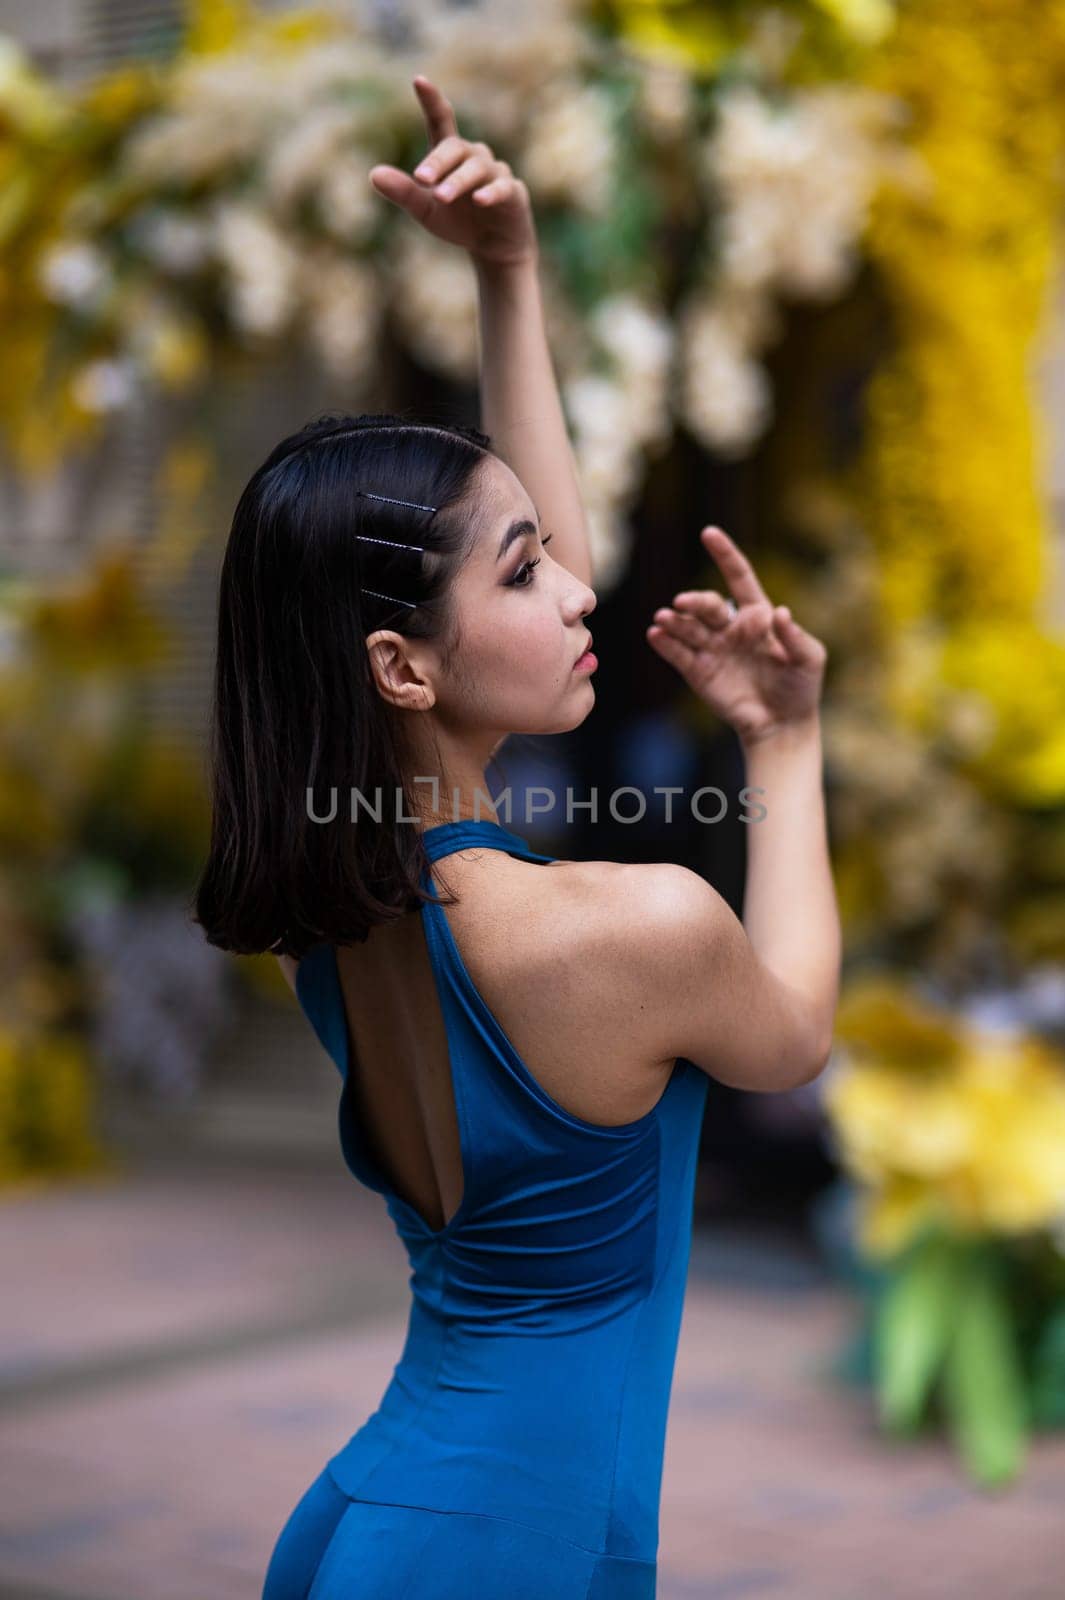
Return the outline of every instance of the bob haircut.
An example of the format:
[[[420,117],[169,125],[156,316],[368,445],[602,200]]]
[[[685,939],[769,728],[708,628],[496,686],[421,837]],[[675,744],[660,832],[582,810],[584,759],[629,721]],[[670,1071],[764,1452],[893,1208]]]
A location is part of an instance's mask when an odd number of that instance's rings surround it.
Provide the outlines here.
[[[490,437],[470,425],[420,422],[392,414],[329,413],[281,441],[251,477],[236,506],[221,568],[208,778],[212,809],[209,851],[195,894],[193,916],[212,945],[244,955],[272,950],[299,960],[314,943],[362,943],[374,925],[397,918],[429,898],[419,884],[428,862],[419,827],[400,821],[414,810],[396,714],[377,689],[364,639],[377,628],[388,627],[410,638],[440,640],[446,662],[458,645],[449,589],[474,546],[476,471],[491,453]],[[355,788],[366,798],[351,816]]]

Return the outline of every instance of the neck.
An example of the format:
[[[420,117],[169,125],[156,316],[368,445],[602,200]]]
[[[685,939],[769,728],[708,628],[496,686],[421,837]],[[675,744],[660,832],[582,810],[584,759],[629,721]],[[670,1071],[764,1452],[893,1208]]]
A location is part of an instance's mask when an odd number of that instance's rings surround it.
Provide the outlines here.
[[[429,760],[424,751],[415,753],[406,766],[408,774],[409,812],[418,817],[421,828],[462,820],[499,821],[485,774],[494,752],[503,741],[497,737],[477,749],[462,747],[439,748]]]

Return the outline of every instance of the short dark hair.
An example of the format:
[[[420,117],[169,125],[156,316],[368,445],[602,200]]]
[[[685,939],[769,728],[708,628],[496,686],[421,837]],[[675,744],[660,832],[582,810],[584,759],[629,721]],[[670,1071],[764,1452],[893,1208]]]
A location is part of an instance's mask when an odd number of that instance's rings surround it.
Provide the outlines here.
[[[218,948],[246,954],[273,950],[300,959],[313,944],[362,942],[374,925],[392,920],[426,899],[419,882],[427,862],[419,828],[398,821],[397,792],[409,817],[413,808],[394,711],[379,693],[363,639],[378,627],[389,627],[409,638],[440,639],[447,660],[457,643],[450,586],[473,548],[475,474],[492,452],[490,436],[467,424],[426,422],[397,415],[329,413],[281,441],[251,477],[236,506],[221,568],[209,759],[212,814],[208,857],[195,893],[194,919]],[[346,795],[356,786],[369,800],[382,796],[382,822],[363,813],[355,823],[339,799],[335,823],[313,820],[306,791],[327,796]]]

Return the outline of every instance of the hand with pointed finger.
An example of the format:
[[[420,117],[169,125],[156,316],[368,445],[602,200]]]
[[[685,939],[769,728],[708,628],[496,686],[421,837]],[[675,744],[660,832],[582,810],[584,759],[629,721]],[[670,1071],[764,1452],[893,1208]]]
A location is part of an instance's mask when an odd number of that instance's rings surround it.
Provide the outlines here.
[[[712,526],[702,529],[702,542],[723,573],[736,608],[733,612],[722,595],[712,590],[678,591],[671,606],[657,609],[646,636],[653,648],[678,671],[690,688],[747,743],[754,743],[784,727],[812,719],[818,712],[827,651],[823,643],[796,622],[787,607],[772,605],[750,563],[723,529]]]
[[[475,262],[493,266],[516,265],[538,260],[538,243],[528,189],[505,162],[496,158],[487,143],[473,143],[459,135],[453,107],[438,88],[421,74],[412,80],[426,120],[428,151],[411,175],[391,165],[376,165],[368,175],[378,193],[403,209],[433,235],[468,250]]]

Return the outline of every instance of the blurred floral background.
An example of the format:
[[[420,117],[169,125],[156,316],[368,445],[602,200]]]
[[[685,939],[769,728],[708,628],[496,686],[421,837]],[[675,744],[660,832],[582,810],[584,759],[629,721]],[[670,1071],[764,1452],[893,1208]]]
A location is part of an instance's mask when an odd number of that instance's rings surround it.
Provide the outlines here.
[[[0,890],[0,1181],[11,1191],[69,1174],[119,1170],[131,1127],[190,1128],[226,1074],[237,1017],[272,1017],[289,1002],[272,958],[230,960],[205,946],[188,920],[189,892],[207,840],[203,761],[214,581],[236,492],[275,439],[319,410],[394,408],[477,419],[477,294],[470,263],[377,199],[366,175],[378,161],[412,167],[424,144],[410,73],[427,72],[453,100],[465,135],[486,140],[528,183],[538,220],[551,343],[593,535],[602,657],[598,710],[580,739],[527,741],[501,761],[507,775],[591,784],[736,780],[736,747],[643,645],[641,625],[676,587],[710,582],[695,535],[711,516],[752,552],[767,587],[829,646],[824,722],[831,839],[847,947],[837,1050],[822,1080],[774,1102],[713,1087],[704,1139],[703,1205],[792,1203],[865,1309],[839,1372],[874,1387],[884,1429],[942,1424],[975,1482],[1013,1480],[1033,1430],[1065,1424],[1065,654],[1062,193],[1065,170],[1065,2],[1022,8],[1010,0],[624,0],[296,6],[224,0],[101,8],[84,40],[46,33],[49,10],[5,0],[0,48]],[[702,870],[740,906],[743,829],[627,828],[605,818],[583,841],[601,856],[668,853]]]

